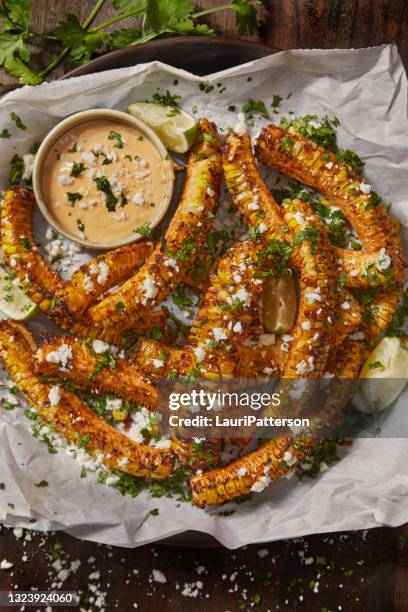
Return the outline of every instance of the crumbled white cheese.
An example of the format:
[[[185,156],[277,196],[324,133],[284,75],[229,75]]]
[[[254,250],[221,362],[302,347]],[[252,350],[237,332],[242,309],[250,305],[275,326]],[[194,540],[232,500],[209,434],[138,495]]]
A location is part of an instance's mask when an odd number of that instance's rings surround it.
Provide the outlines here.
[[[164,573],[161,571],[157,569],[153,569],[152,572],[153,580],[158,583],[163,584],[167,583],[167,579]]]
[[[109,275],[110,269],[109,265],[105,262],[101,261],[99,264],[99,273],[96,280],[99,285],[104,285],[106,282]]]
[[[391,258],[388,254],[385,248],[381,248],[376,262],[376,266],[379,271],[383,271],[389,268],[391,264]]]
[[[96,159],[95,155],[91,152],[83,152],[81,155],[81,159],[91,166],[95,165]]]
[[[153,299],[157,296],[158,292],[158,289],[155,284],[154,279],[148,277],[146,278],[145,278],[142,284],[142,288],[145,298],[145,299],[142,304],[146,304],[147,299]]]
[[[224,330],[221,328],[213,328],[212,331],[212,333],[216,341],[219,341],[228,339],[228,337]]]
[[[57,363],[61,364],[62,368],[66,368],[69,362],[72,358],[72,351],[71,347],[64,343],[60,347],[58,350],[49,352],[46,356],[46,361],[50,363]]]
[[[350,303],[346,300],[341,304],[341,308],[344,310],[349,310],[350,308]]]
[[[312,326],[310,321],[306,320],[308,321],[303,321],[301,324],[302,329],[306,331],[310,331]]]
[[[364,183],[360,183],[359,187],[361,192],[365,194],[367,194],[371,193],[372,189],[372,187],[370,184]]]
[[[233,327],[232,330],[237,333],[243,332],[242,331],[242,326],[241,322],[236,322]]]
[[[258,232],[261,234],[265,232],[266,230],[267,232],[267,225],[264,223],[260,223],[258,227]]]
[[[51,406],[55,406],[59,404],[61,397],[61,391],[59,385],[55,385],[51,387],[51,388],[48,395],[48,398]]]
[[[3,559],[0,563],[0,569],[5,570],[10,569],[12,568],[14,564],[13,563],[8,561],[5,559]]]
[[[238,469],[238,475],[241,476],[241,477],[246,475],[247,473],[247,468],[242,467]]]
[[[251,491],[259,493],[263,491],[269,484],[271,482],[271,478],[266,476],[260,476],[256,482],[252,485],[251,490]]]
[[[24,168],[22,176],[22,180],[30,180],[32,177],[33,168],[35,157],[33,154],[27,154],[23,155]]]
[[[323,299],[322,298],[320,294],[320,289],[319,287],[314,290],[313,289],[309,289],[305,294],[305,298],[306,298],[308,302],[313,303],[317,301],[319,302]]]
[[[95,353],[100,354],[104,353],[109,350],[110,346],[109,344],[101,340],[95,339],[94,339],[92,343],[92,348]]]
[[[286,463],[289,467],[291,467],[297,463],[297,458],[293,456],[291,452],[287,451],[285,451],[284,458],[283,458]]]
[[[122,404],[123,404],[122,400],[118,398],[112,399],[107,398],[105,407],[107,411],[110,411],[119,410],[122,408]]]
[[[72,185],[74,182],[74,178],[66,174],[60,174],[58,177],[58,183],[63,186],[65,186]]]
[[[152,359],[152,363],[154,367],[158,369],[163,367],[165,365],[163,360],[159,359]]]
[[[143,194],[139,192],[137,192],[133,195],[132,200],[136,205],[143,205],[145,200]]]
[[[94,290],[94,283],[92,279],[89,275],[84,275],[83,280],[83,286],[86,293],[89,294]]]
[[[248,210],[254,211],[259,209],[260,207],[258,203],[254,202],[250,202],[248,205]]]
[[[198,362],[200,362],[204,360],[206,353],[205,349],[203,347],[199,346],[198,346],[194,348],[194,354]]]
[[[326,163],[325,166],[328,170],[331,170],[333,168],[334,164],[334,163],[330,161]]]

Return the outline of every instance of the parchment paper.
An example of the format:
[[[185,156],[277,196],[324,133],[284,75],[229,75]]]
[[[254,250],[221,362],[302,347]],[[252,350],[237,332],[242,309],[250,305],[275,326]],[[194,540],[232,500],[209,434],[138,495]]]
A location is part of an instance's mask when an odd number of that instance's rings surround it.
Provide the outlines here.
[[[221,516],[219,508],[203,511],[167,498],[153,499],[143,493],[136,498],[122,497],[113,489],[96,483],[92,474],[80,479],[80,465],[62,449],[50,456],[45,445],[35,440],[21,408],[10,412],[0,411],[0,481],[7,485],[0,493],[0,520],[8,524],[45,530],[63,530],[78,537],[111,544],[132,547],[190,530],[209,533],[230,549],[254,542],[262,542],[314,533],[388,525],[395,526],[408,521],[408,441],[400,439],[359,439],[345,452],[343,459],[315,480],[281,479],[252,501],[232,508],[236,510],[231,516]],[[23,154],[61,119],[74,112],[97,107],[124,109],[132,101],[149,99],[157,90],[164,94],[167,89],[182,96],[181,106],[188,111],[197,106],[197,117],[206,116],[223,129],[236,124],[236,113],[226,109],[234,104],[237,112],[249,98],[264,100],[274,121],[279,122],[280,115],[274,115],[270,106],[273,95],[282,95],[281,115],[313,113],[339,117],[341,124],[338,131],[340,145],[354,149],[366,160],[366,179],[388,201],[393,201],[393,212],[405,226],[404,235],[408,239],[407,79],[396,47],[384,46],[360,50],[307,50],[286,51],[224,72],[201,78],[159,63],[154,63],[20,89],[5,96],[0,102],[0,127],[10,129],[14,138],[0,140],[0,188],[6,187],[9,161],[15,153]],[[10,111],[16,112],[28,127],[27,131],[18,130],[9,118]],[[31,325],[36,332],[50,329],[46,317],[39,317]],[[201,81],[215,86],[209,94],[198,89]],[[37,488],[33,484],[43,479],[49,481],[49,488]],[[254,136],[267,121],[256,121],[252,131]],[[44,235],[45,225],[40,219],[37,231]],[[151,508],[160,508],[159,516],[149,515]],[[72,263],[73,268],[82,262],[79,255]]]

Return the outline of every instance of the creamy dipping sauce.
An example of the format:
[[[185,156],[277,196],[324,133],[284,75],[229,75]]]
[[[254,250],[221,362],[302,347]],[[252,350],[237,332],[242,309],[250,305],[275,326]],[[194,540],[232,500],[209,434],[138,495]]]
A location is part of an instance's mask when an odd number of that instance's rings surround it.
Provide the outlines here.
[[[42,190],[47,207],[60,226],[75,236],[97,243],[108,242],[112,243],[131,237],[142,226],[153,224],[161,215],[172,187],[172,162],[163,158],[162,154],[148,137],[135,127],[111,120],[96,120],[82,123],[64,133],[53,145],[43,165]]]

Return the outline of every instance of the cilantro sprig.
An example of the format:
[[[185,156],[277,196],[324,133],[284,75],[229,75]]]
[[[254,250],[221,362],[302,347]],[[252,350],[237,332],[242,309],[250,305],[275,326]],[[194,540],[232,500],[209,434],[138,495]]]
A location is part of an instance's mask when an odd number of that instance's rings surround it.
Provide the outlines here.
[[[53,33],[37,33],[31,29],[30,18],[33,4],[32,0],[1,0],[0,5],[0,19],[2,23],[2,31],[0,35],[0,64],[7,72],[23,84],[36,85],[42,82],[66,56],[70,56],[72,65],[77,66],[90,61],[95,55],[130,46],[143,44],[158,37],[198,35],[203,36],[211,36],[215,34],[213,29],[201,21],[205,16],[218,12],[229,10],[234,11],[236,24],[240,34],[253,33],[258,26],[257,11],[260,0],[234,0],[197,12],[193,3],[188,0],[111,0],[117,14],[97,25],[92,24],[107,0],[96,0],[93,8],[85,21],[81,22],[75,14],[67,13],[58,24]],[[38,64],[38,58],[33,58],[29,43],[34,42],[41,56],[44,50],[44,45],[51,43],[60,47],[58,55],[46,66],[41,70],[34,69]],[[112,30],[112,26],[133,17],[141,18],[142,28],[129,27],[126,22],[124,27]]]

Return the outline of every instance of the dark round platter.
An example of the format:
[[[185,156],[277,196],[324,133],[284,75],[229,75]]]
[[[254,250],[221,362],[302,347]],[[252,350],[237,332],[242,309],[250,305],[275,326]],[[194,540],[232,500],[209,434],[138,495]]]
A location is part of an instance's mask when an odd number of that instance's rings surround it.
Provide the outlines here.
[[[141,46],[129,47],[112,52],[97,58],[86,64],[78,67],[65,74],[62,79],[86,75],[107,70],[133,66],[137,64],[159,61],[190,72],[200,76],[220,71],[276,53],[278,51],[262,44],[240,40],[192,36],[188,37],[158,40],[147,43]],[[216,547],[221,545],[216,539],[208,534],[197,531],[188,531],[160,541],[162,544],[192,547]],[[0,96],[21,86],[17,84],[11,84],[0,89]]]
[[[63,78],[85,75],[106,70],[133,66],[137,64],[158,61],[180,68],[201,76],[226,69],[273,54],[277,51],[259,43],[232,39],[223,39],[219,37],[210,38],[197,36],[185,37],[156,40],[140,46],[129,47],[112,52],[97,58],[92,61],[69,72]]]

